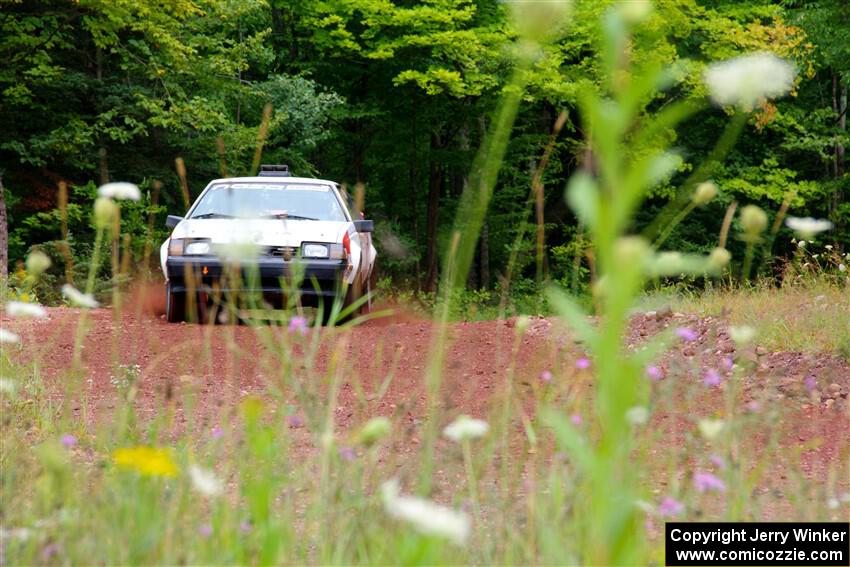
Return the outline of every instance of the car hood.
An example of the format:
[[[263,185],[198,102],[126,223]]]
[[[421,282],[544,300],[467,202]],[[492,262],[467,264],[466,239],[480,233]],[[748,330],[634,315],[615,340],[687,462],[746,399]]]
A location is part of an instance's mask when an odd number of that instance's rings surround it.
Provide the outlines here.
[[[262,246],[289,246],[298,247],[304,242],[340,243],[350,224],[346,221],[314,221],[287,219],[185,219],[176,226],[171,238],[209,238],[214,244],[239,244],[250,243]]]

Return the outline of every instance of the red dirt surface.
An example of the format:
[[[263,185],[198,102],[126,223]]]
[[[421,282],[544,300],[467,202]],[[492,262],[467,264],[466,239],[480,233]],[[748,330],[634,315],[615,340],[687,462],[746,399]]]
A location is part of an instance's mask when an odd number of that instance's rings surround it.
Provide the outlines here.
[[[82,373],[70,373],[79,309],[50,308],[48,320],[24,321],[0,317],[3,327],[20,334],[22,345],[10,354],[15,362],[39,361],[40,371],[57,398],[70,389],[76,415],[93,422],[108,417],[119,401],[123,371],[138,375],[134,398],[140,417],[149,419],[166,407],[175,410],[177,425],[208,431],[233,417],[240,399],[252,395],[268,398],[277,392],[273,407],[303,417],[297,396],[281,385],[282,365],[291,365],[293,377],[310,392],[321,396],[336,371],[341,381],[334,414],[343,436],[373,415],[387,415],[406,425],[409,443],[418,445],[426,401],[425,378],[433,324],[407,312],[347,330],[310,330],[303,336],[284,327],[235,325],[168,324],[158,315],[157,302],[141,290],[121,313],[103,308],[87,314],[88,333],[82,346]],[[533,413],[535,394],[559,399],[566,411],[590,416],[593,370],[578,370],[574,364],[583,351],[554,319],[532,318],[523,333],[518,333],[517,320],[451,323],[441,390],[442,408],[448,420],[460,413],[483,417],[502,397],[509,379],[528,416]],[[755,347],[739,355],[752,364],[736,402],[742,411],[779,410],[775,433],[782,451],[800,449],[799,472],[810,479],[824,481],[828,470],[840,470],[839,484],[846,489],[850,442],[847,396],[850,385],[850,365],[834,356],[808,353],[771,353]],[[674,399],[653,412],[652,426],[660,433],[654,451],[681,444],[693,433],[694,416],[723,415],[725,385],[711,389],[702,384],[705,368],[719,368],[735,350],[722,320],[696,318],[677,313],[648,314],[635,317],[630,340],[636,344],[667,326],[687,326],[699,334],[695,341],[677,344],[658,364],[668,377],[652,385],[653,396],[665,390]],[[283,359],[274,352],[283,339],[294,345]],[[183,400],[188,391],[193,395],[194,409],[184,411]],[[756,449],[770,433],[763,430],[752,438]],[[306,359],[314,340],[317,347],[314,364]],[[79,403],[80,387],[88,394],[88,405]],[[310,451],[310,436],[304,435],[301,446]],[[544,370],[554,375],[549,383],[540,378]],[[118,369],[117,364],[138,366],[137,370]],[[304,420],[295,418],[292,427],[300,429]],[[780,467],[796,466],[786,461]]]

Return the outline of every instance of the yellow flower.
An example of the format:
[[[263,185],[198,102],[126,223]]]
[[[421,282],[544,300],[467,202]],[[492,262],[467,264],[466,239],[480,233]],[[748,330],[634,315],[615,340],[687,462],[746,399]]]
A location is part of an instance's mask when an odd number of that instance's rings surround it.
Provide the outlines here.
[[[171,477],[176,476],[178,469],[172,458],[172,451],[168,448],[161,448],[144,446],[117,448],[112,455],[114,464],[120,468],[137,471],[141,475]]]

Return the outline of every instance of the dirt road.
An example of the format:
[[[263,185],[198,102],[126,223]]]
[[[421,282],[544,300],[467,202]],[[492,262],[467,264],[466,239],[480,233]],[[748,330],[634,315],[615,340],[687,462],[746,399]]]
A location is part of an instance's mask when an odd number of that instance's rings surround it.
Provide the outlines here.
[[[59,397],[72,380],[88,393],[89,403],[82,409],[77,399],[74,412],[91,421],[108,416],[129,380],[138,388],[133,393],[140,415],[152,417],[164,407],[176,408],[178,419],[200,429],[211,429],[235,414],[239,400],[249,395],[277,395],[278,407],[292,415],[292,428],[303,428],[303,399],[281,384],[282,371],[288,364],[304,395],[324,397],[334,375],[341,379],[334,415],[340,431],[345,431],[375,415],[387,415],[408,426],[414,445],[425,409],[425,382],[432,323],[406,314],[343,331],[311,330],[304,335],[279,327],[252,328],[244,325],[203,326],[165,323],[160,316],[144,315],[130,306],[120,316],[108,309],[92,310],[87,317],[88,332],[82,346],[82,375],[70,374],[79,309],[50,308],[48,320],[13,320],[2,314],[2,326],[21,335],[21,346],[12,347],[11,358],[17,362],[36,361],[49,390]],[[501,400],[509,379],[529,416],[534,412],[534,399],[557,397],[567,411],[590,417],[592,369],[575,363],[584,353],[557,321],[534,317],[522,334],[514,321],[494,321],[451,324],[441,391],[443,409],[449,416],[461,413],[484,417],[494,403]],[[740,407],[753,412],[782,408],[776,423],[782,448],[805,447],[801,456],[802,472],[811,477],[850,459],[850,421],[847,407],[850,367],[835,356],[801,353],[770,353],[753,347],[738,358],[751,365],[740,391]],[[631,340],[636,343],[667,326],[687,327],[697,333],[697,340],[677,344],[657,365],[666,377],[651,384],[658,397],[671,396],[676,401],[655,411],[652,423],[659,427],[661,446],[681,442],[695,415],[718,415],[722,410],[727,379],[718,387],[704,386],[706,369],[722,369],[735,350],[722,321],[672,313],[666,317],[650,314],[634,318]],[[192,416],[183,407],[184,393],[192,392]],[[293,345],[280,351],[281,340]]]

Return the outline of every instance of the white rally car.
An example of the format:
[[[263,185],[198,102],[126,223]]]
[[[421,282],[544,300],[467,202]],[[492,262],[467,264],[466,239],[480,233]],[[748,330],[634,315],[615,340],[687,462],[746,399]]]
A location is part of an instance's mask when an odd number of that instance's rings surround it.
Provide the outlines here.
[[[322,305],[326,320],[336,297],[353,309],[362,304],[369,305],[375,281],[376,250],[372,243],[373,221],[353,218],[349,205],[336,183],[319,179],[291,177],[286,166],[264,166],[256,177],[218,179],[210,182],[184,217],[169,216],[166,223],[174,231],[160,249],[161,265],[166,281],[166,315],[169,322],[184,321],[190,314],[199,318],[213,298],[233,297],[240,292],[261,292],[264,302],[280,307],[291,296],[287,291],[287,280],[300,281],[300,303],[309,307]]]

